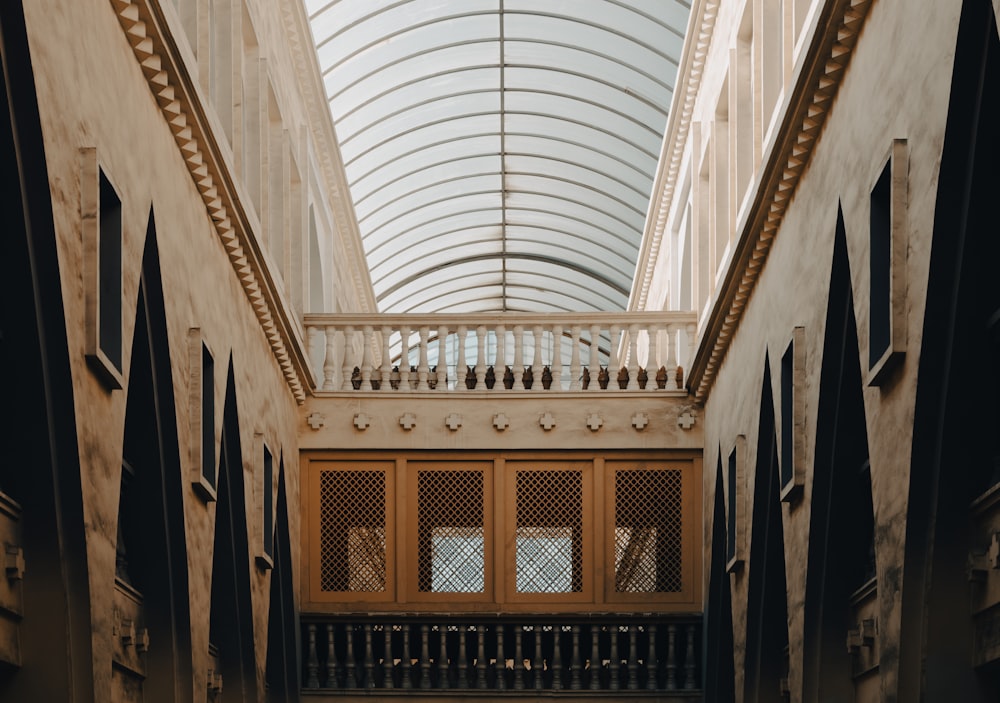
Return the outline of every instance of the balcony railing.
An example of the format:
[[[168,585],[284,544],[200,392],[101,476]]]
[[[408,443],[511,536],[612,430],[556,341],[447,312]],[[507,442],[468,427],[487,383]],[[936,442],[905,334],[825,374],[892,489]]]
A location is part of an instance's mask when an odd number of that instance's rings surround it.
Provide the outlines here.
[[[684,370],[693,356],[696,313],[680,312],[642,313],[604,313],[471,315],[306,315],[304,321],[317,391],[423,392],[436,390],[493,392],[544,391],[665,391],[683,389]]]
[[[696,616],[637,615],[591,616],[424,616],[303,616],[304,691],[349,695],[372,690],[425,690],[460,694],[474,691],[524,696],[526,691],[545,691],[547,695],[585,691],[614,691],[616,698],[670,692],[697,697],[701,691],[701,620]]]

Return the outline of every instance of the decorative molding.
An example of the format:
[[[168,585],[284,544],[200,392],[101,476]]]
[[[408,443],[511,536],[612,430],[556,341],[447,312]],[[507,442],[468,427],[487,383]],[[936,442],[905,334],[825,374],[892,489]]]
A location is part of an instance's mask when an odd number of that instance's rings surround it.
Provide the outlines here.
[[[179,66],[183,65],[172,39],[165,36],[162,18],[151,0],[110,0],[152,93],[175,139],[181,155],[204,202],[206,209],[296,402],[301,405],[305,400],[302,378],[309,378],[308,365],[294,336],[292,325],[268,272],[257,242],[246,224],[246,214],[234,194],[227,167],[202,113],[198,91],[193,78]]]
[[[695,104],[700,88],[705,63],[711,43],[721,0],[696,0],[690,13],[684,48],[675,85],[683,83],[684,91],[675,91],[672,100],[645,226],[644,234],[635,272],[628,310],[645,310],[649,289],[676,187]],[[697,39],[693,39],[697,25]]]
[[[806,55],[775,143],[761,175],[761,183],[745,223],[730,266],[703,330],[700,343],[688,375],[688,388],[693,389],[695,402],[703,404],[714,381],[758,279],[786,210],[806,169],[852,55],[853,48],[873,0],[833,0],[822,12]]]

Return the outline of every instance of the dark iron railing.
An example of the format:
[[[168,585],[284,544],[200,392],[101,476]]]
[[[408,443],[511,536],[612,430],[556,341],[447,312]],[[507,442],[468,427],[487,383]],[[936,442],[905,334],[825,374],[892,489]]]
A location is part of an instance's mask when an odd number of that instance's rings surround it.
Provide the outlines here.
[[[701,687],[701,619],[697,616],[656,615],[518,616],[303,616],[304,691],[357,693],[367,689],[397,689],[445,691],[489,690],[494,692],[557,691],[615,691],[621,693],[659,691],[698,691]]]

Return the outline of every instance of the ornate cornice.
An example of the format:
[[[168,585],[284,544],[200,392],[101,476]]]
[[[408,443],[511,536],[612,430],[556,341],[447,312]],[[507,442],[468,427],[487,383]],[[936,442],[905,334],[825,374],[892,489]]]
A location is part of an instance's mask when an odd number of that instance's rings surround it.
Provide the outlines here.
[[[648,291],[654,272],[668,215],[673,201],[681,162],[688,136],[695,103],[700,89],[704,66],[711,43],[720,2],[716,0],[696,0],[691,11],[684,49],[675,84],[684,86],[683,91],[676,91],[672,100],[647,217],[643,239],[630,297],[629,310],[642,310],[646,308]],[[697,36],[693,31],[697,25]]]
[[[301,378],[309,378],[310,374],[286,311],[274,286],[241,204],[233,194],[234,184],[202,111],[199,99],[191,96],[197,92],[191,77],[183,70],[176,46],[166,40],[162,25],[163,18],[155,14],[148,0],[110,0],[149,87],[174,137],[182,157],[203,200],[206,209],[296,402],[302,404],[306,400]]]
[[[760,185],[742,231],[731,263],[703,331],[687,382],[698,404],[704,403],[741,319],[789,204],[807,167],[847,68],[858,36],[873,0],[832,0],[822,8],[777,137],[760,178]]]
[[[282,0],[281,9],[290,51],[292,57],[300,91],[308,113],[310,132],[317,147],[319,161],[333,206],[333,212],[339,234],[349,260],[354,285],[359,297],[360,312],[377,313],[377,305],[353,203],[334,125],[326,98],[322,91],[323,81],[314,46],[311,42],[311,31],[301,0]],[[310,38],[309,46],[303,47],[302,38]]]

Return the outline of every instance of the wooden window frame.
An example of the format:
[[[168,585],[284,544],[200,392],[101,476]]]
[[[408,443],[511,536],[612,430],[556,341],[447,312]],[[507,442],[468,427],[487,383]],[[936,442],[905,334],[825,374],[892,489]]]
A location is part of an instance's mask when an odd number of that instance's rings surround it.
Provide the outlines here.
[[[695,543],[701,532],[701,521],[698,515],[694,483],[701,480],[700,475],[696,475],[694,462],[688,461],[621,459],[611,458],[604,461],[604,559],[603,563],[604,581],[604,600],[609,603],[689,603],[693,606],[698,602],[700,594],[696,590],[697,579],[691,574],[684,573],[688,569],[696,568]],[[680,470],[682,483],[681,496],[681,564],[683,589],[673,592],[617,592],[616,587],[615,541],[616,519],[616,471],[651,471]]]
[[[405,515],[399,519],[406,525],[406,565],[404,571],[406,577],[400,589],[402,595],[409,602],[447,603],[454,602],[494,602],[495,566],[494,471],[493,462],[486,460],[469,460],[449,461],[407,460],[405,469],[406,491]],[[419,590],[419,475],[420,471],[483,471],[483,483],[484,588],[483,592],[428,592]]]
[[[392,459],[337,459],[309,461],[308,478],[308,491],[305,495],[320,496],[321,478],[324,471],[383,471],[385,476],[385,532],[386,558],[385,590],[380,592],[360,591],[323,591],[322,586],[322,549],[319,501],[305,502],[305,514],[307,522],[308,558],[311,566],[307,572],[309,600],[320,603],[384,603],[396,601],[397,587],[396,512],[396,487],[397,465]]]

